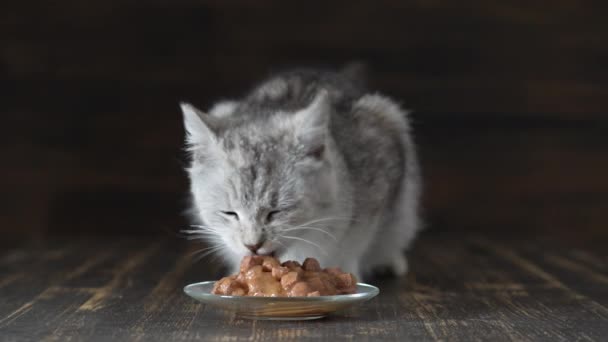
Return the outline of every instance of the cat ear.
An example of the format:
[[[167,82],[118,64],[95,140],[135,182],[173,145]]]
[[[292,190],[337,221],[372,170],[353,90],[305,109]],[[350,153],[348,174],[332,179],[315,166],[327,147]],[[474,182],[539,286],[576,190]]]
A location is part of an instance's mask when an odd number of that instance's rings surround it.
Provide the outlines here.
[[[317,159],[322,158],[325,148],[326,140],[329,134],[329,123],[331,111],[327,90],[322,90],[314,99],[308,107],[297,112],[294,117],[294,121],[296,136],[299,142],[303,148],[306,155]]]
[[[182,102],[180,105],[184,119],[184,124],[186,132],[186,142],[190,145],[207,145],[210,143],[217,141],[217,132],[218,124],[217,119],[199,110],[192,105],[191,104]]]

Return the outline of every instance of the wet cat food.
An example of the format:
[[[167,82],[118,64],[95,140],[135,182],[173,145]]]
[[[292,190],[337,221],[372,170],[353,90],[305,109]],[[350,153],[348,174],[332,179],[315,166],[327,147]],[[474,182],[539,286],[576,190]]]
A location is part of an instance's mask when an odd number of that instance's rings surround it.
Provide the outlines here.
[[[322,296],[344,294],[351,294],[356,292],[356,278],[350,273],[344,273],[338,268],[328,268],[322,269],[318,261],[313,258],[308,258],[301,264],[295,261],[288,261],[281,263],[275,258],[270,256],[247,256],[242,259],[239,273],[221,279],[215,283],[212,293],[220,295],[277,297],[316,296]]]

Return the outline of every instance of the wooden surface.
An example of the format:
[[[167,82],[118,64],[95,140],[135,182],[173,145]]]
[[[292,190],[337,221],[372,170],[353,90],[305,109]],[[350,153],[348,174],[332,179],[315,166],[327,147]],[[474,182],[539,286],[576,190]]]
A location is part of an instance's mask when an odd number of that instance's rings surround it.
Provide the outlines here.
[[[268,322],[243,320],[199,304],[182,293],[182,286],[192,282],[215,279],[218,270],[209,269],[204,263],[193,264],[190,255],[196,247],[173,239],[93,238],[47,242],[42,245],[4,250],[0,259],[0,337],[1,341],[130,340],[155,341],[184,340],[221,341],[262,340],[377,340],[522,341],[604,341],[608,335],[608,257],[603,240],[583,247],[567,241],[523,239],[514,240],[480,235],[431,234],[427,232],[418,242],[410,257],[411,271],[405,279],[378,279],[370,281],[380,287],[381,295],[366,304],[319,321],[301,322]]]

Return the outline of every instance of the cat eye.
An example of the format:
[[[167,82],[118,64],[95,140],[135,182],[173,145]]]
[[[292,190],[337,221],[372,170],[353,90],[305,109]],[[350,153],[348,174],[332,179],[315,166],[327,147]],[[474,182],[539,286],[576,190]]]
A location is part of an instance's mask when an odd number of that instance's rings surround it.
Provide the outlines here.
[[[225,216],[227,216],[233,218],[237,220],[239,219],[239,217],[237,213],[232,211],[219,211]]]
[[[321,160],[324,154],[325,150],[325,147],[326,146],[322,145],[315,148],[308,153],[307,156],[311,157],[317,160]]]
[[[280,214],[280,211],[276,210],[272,211],[271,211],[267,214],[266,221],[267,223],[272,221],[279,212]]]

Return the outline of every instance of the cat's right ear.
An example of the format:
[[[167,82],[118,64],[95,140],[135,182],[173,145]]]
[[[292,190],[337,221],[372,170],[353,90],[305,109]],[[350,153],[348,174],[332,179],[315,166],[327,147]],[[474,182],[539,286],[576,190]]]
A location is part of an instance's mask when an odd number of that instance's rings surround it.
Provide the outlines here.
[[[218,126],[217,118],[211,116],[199,110],[189,103],[181,102],[180,105],[184,119],[184,125],[186,132],[186,142],[192,146],[200,145],[207,146],[217,141],[217,133],[216,133]]]

